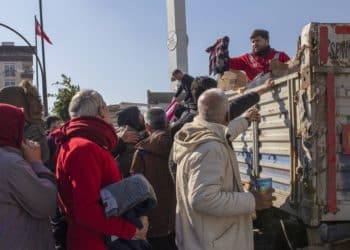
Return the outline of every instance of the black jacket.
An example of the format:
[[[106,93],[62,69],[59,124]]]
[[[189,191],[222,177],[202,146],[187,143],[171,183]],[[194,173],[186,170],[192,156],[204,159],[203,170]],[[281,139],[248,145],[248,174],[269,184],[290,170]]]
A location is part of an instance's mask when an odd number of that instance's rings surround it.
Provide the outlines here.
[[[184,90],[186,94],[184,99],[186,103],[192,103],[193,101],[192,93],[191,92],[191,86],[194,79],[193,77],[187,74],[184,74],[182,80],[181,79],[181,84],[177,90],[177,91],[174,96],[177,97],[180,95],[183,90]]]
[[[246,111],[248,109],[259,102],[260,96],[254,92],[250,92],[252,93],[245,94],[234,99],[230,105],[230,116],[231,120],[236,118]],[[171,131],[173,138],[176,132],[180,130],[185,123],[192,122],[197,113],[197,108],[194,104],[194,106],[190,106],[187,110],[183,112],[179,120],[176,121],[171,128]],[[169,171],[174,182],[176,185],[176,174],[177,164],[173,161],[172,156],[172,150],[171,148],[170,156],[168,161],[168,165]]]
[[[245,94],[234,99],[230,105],[230,116],[231,120],[236,118],[246,111],[248,109],[259,102],[260,98],[260,97],[257,93],[253,92],[247,94]],[[181,116],[171,127],[171,133],[173,137],[176,133],[176,132],[180,130],[185,123],[192,122],[194,117],[197,113],[197,106],[195,105],[189,105],[187,109],[183,112]]]

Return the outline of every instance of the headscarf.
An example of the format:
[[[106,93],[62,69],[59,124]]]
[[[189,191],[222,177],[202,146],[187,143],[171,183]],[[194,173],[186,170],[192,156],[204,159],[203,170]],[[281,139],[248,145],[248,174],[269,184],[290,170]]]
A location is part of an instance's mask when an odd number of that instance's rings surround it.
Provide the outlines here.
[[[127,126],[127,125],[137,130],[137,131],[141,131],[145,129],[145,125],[140,121],[140,110],[135,106],[131,106],[117,112],[117,122],[118,126]]]
[[[20,149],[23,138],[24,129],[25,121],[24,111],[21,109],[12,105],[0,103],[0,121],[1,119],[0,126],[0,147],[4,146],[8,146],[13,147]]]

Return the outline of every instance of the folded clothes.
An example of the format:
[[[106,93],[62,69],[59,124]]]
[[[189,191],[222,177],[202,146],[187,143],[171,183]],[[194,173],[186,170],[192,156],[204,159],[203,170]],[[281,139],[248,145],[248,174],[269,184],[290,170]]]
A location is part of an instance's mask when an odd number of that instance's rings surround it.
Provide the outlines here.
[[[102,202],[105,208],[105,213],[107,217],[116,216],[121,216],[133,219],[135,217],[139,217],[147,213],[151,209],[155,207],[157,203],[156,195],[152,186],[144,176],[140,174],[137,174],[130,177],[126,178],[119,182],[109,185],[104,188],[100,190],[100,194]]]
[[[100,194],[102,202],[105,207],[105,213],[107,217],[116,216],[121,216],[134,224],[137,228],[142,229],[143,225],[139,218],[141,216],[145,215],[146,213],[157,205],[157,199],[153,188],[144,176],[140,174],[136,174],[121,181],[110,185],[100,190]],[[115,236],[107,236],[106,241],[109,250],[152,250],[151,246],[146,240],[125,240]]]
[[[228,70],[229,70],[229,53],[228,49],[229,41],[229,37],[225,36],[222,38],[217,39],[215,43],[211,46],[206,49],[206,52],[209,53],[209,75],[214,74],[214,75],[223,73],[224,72]]]

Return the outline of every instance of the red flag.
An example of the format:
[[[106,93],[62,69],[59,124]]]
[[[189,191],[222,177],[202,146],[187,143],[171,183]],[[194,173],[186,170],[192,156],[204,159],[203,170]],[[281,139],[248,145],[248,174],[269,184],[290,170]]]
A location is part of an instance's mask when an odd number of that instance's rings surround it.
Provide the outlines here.
[[[35,20],[35,27],[36,35],[41,36],[49,43],[52,45],[52,42],[51,41],[44,31],[43,31],[41,26],[39,22],[37,21],[39,20]]]

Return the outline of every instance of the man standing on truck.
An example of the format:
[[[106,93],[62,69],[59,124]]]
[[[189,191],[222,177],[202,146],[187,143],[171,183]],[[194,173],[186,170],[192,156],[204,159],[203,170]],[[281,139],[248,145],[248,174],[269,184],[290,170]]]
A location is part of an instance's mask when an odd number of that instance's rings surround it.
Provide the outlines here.
[[[252,53],[247,53],[241,56],[232,58],[229,61],[229,68],[235,70],[243,70],[246,74],[249,80],[250,81],[254,79],[258,74],[271,72],[270,63],[287,63],[290,59],[286,53],[278,51],[270,47],[269,42],[269,31],[261,29],[256,29],[251,33],[250,39],[252,46]]]
[[[186,94],[184,99],[185,103],[193,103],[193,97],[191,92],[191,88],[192,82],[194,79],[193,77],[189,75],[182,72],[181,70],[177,69],[175,70],[174,70],[172,74],[171,81],[173,81],[177,80],[181,82],[180,86],[178,87],[177,91],[174,96],[174,98],[177,98],[182,92],[184,90]]]

